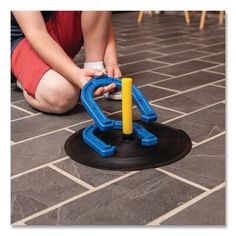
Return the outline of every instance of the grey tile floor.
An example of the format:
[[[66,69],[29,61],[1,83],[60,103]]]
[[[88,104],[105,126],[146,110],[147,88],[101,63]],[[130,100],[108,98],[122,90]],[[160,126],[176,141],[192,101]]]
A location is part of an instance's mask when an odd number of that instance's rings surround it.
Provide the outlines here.
[[[193,150],[183,159],[170,165],[160,168],[138,171],[106,171],[87,167],[74,162],[66,154],[63,147],[65,140],[76,131],[91,123],[91,119],[79,103],[76,108],[64,115],[54,115],[44,114],[30,107],[25,101],[21,91],[16,90],[12,91],[11,114],[11,183],[12,202],[11,207],[11,220],[14,225],[95,225],[100,224],[137,225],[225,225],[225,219],[225,53],[225,26],[218,26],[218,18],[208,15],[206,28],[202,33],[198,29],[199,17],[195,16],[191,25],[185,25],[183,16],[178,13],[166,13],[152,17],[146,16],[141,24],[136,23],[137,12],[113,14],[113,20],[116,30],[119,61],[124,76],[132,76],[134,82],[144,93],[159,116],[159,122],[185,130],[193,140]],[[107,101],[103,98],[99,98],[98,102],[107,114],[116,118],[121,117],[121,102]],[[79,64],[83,62],[83,52],[80,52],[75,59]],[[137,115],[136,108],[133,116]]]

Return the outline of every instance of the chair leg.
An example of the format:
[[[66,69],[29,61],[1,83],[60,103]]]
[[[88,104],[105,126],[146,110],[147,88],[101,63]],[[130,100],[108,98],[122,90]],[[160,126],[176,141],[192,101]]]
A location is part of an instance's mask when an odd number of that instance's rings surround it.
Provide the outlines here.
[[[139,14],[137,20],[138,23],[141,23],[142,20],[144,15],[144,11],[139,11]]]
[[[190,24],[190,19],[189,12],[188,11],[184,11],[184,15],[186,24]]]
[[[219,16],[219,24],[222,25],[224,20],[224,11],[220,11]]]
[[[201,31],[202,30],[204,29],[206,17],[207,11],[202,11],[201,16],[200,23],[199,27]]]

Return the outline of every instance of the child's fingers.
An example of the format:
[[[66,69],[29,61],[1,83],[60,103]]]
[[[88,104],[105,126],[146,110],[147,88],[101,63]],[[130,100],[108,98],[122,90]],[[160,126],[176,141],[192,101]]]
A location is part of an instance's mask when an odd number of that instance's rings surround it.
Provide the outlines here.
[[[102,87],[98,88],[94,93],[94,96],[99,96],[103,94],[104,92],[104,87]]]
[[[117,78],[121,78],[122,76],[121,71],[118,69],[114,71],[114,77]]]
[[[109,84],[109,85],[104,87],[104,89],[103,93],[109,92],[113,91],[116,87],[116,85],[114,84]]]
[[[113,77],[114,75],[114,69],[110,67],[109,68],[108,67],[106,71],[109,77]]]

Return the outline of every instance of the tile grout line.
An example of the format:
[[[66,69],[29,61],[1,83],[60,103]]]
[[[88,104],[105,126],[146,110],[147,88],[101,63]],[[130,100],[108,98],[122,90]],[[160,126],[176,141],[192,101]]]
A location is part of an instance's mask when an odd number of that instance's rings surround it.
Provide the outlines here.
[[[157,73],[161,74],[165,76],[170,76],[174,77],[172,79],[185,76],[188,75],[189,75],[200,72],[209,70],[214,69],[214,67],[220,66],[222,64],[215,64],[215,65],[202,69],[194,70],[190,72],[184,73],[179,75],[175,75],[167,74],[162,72],[156,71],[154,71],[159,69],[160,68],[155,69],[151,69],[147,70],[147,71],[155,73]],[[210,71],[212,73],[216,73],[218,72]],[[224,65],[223,62],[222,65]]]
[[[55,130],[45,133],[31,137],[20,141],[16,142],[15,143],[13,146],[23,143],[28,141],[33,140],[37,138],[43,137],[47,135],[55,133],[60,131],[64,131],[62,130],[66,131],[65,128],[67,127],[65,127]]]
[[[166,213],[154,220],[148,223],[147,225],[161,225],[159,224],[166,220],[173,216],[182,211],[188,207],[194,204],[211,194],[219,190],[220,190],[225,187],[225,182],[224,182],[219,185],[208,191],[206,191],[190,200],[181,205],[182,206],[177,207],[170,211]]]
[[[76,124],[71,125],[58,129],[39,135],[26,139],[16,142],[12,145],[15,145],[26,142],[32,140],[37,139],[35,138],[43,137],[50,134],[61,131],[64,131],[62,130],[66,131],[66,128],[68,128],[83,124],[88,122],[92,121],[92,119],[88,119],[90,120],[83,121]],[[72,131],[67,131],[70,132]]]
[[[225,81],[225,79],[220,79],[218,80],[217,80],[213,82],[206,83],[198,86],[195,86],[195,87],[180,91],[178,90],[174,90],[161,86],[152,83],[142,86],[142,87],[146,86],[150,86],[155,87],[166,90],[169,90],[176,93],[177,94],[173,94],[173,95],[177,95],[182,94],[193,91],[199,89],[209,86],[215,86],[215,83],[217,83]],[[175,79],[179,79],[177,78],[172,78]],[[165,99],[165,97],[162,98]],[[219,85],[218,87],[220,87]]]
[[[17,121],[27,119],[32,117],[37,116],[43,113],[34,113],[34,114],[26,116],[11,120],[11,123],[13,123]]]
[[[10,103],[14,105],[21,102],[26,101],[25,99],[20,99],[22,100],[18,100]]]
[[[204,60],[204,57],[215,56],[219,54],[213,53],[211,54],[200,56],[194,58],[183,60],[180,61],[182,62],[178,62],[170,63],[170,66],[175,65],[177,65],[181,63],[185,63],[190,61],[195,60],[211,63],[217,64],[218,67],[220,64],[224,64],[224,63],[207,60]],[[181,51],[176,53],[170,54],[169,54],[166,56],[155,57],[158,59],[161,59],[162,57],[175,56],[176,54],[180,54],[183,52]],[[165,61],[160,61],[160,60],[158,61],[154,59],[154,58],[149,59],[153,62],[157,61],[157,62],[164,63],[168,63]],[[194,51],[193,49],[190,49],[186,51],[182,51],[185,53],[190,51]],[[163,67],[165,66],[160,66],[162,67],[156,68],[158,69]],[[196,51],[198,52],[199,51],[195,50]]]
[[[217,87],[225,89],[225,87],[220,85],[214,84],[210,85],[216,87]]]
[[[221,132],[213,136],[202,141],[197,143],[198,144],[195,144],[194,148],[199,146],[212,140],[214,140],[214,139],[219,137],[227,133],[225,132],[227,131],[222,131],[224,132]]]
[[[194,182],[184,178],[180,176],[174,174],[161,168],[154,168],[157,170],[167,175],[180,181],[190,185],[197,188],[202,190],[205,191],[209,191],[210,189]]]
[[[23,108],[17,106],[13,104],[11,104],[11,108],[12,107],[20,111],[22,111],[30,115],[34,115],[35,113],[29,111]],[[37,113],[36,112],[36,114],[37,114]]]
[[[207,83],[207,84],[196,86],[198,87],[195,87],[182,91],[179,92],[165,97],[160,98],[155,100],[151,100],[151,102],[154,102],[158,100],[159,101],[164,100],[168,98],[174,97],[179,95],[183,95],[183,94],[197,90],[203,88],[207,87],[213,84],[214,83]],[[217,82],[221,82],[219,79]]]
[[[182,115],[186,115],[188,114],[181,111],[178,111],[174,109],[166,107],[156,104],[151,104],[152,106],[166,110],[172,111],[173,112],[178,113]]]
[[[73,130],[67,127],[68,128],[63,129],[65,130],[72,133],[73,133],[77,132]]]
[[[146,85],[148,86],[161,89],[176,93],[182,92],[181,91],[168,88],[153,84],[148,84],[150,85]]]
[[[86,188],[87,189],[92,190],[96,188],[94,187],[93,186],[78,178],[77,178],[65,171],[52,164],[49,164],[48,167],[49,167],[62,175],[70,179],[80,185]]]
[[[212,74],[212,72],[217,74],[224,75],[225,77],[225,73],[223,72],[212,71],[212,69],[217,68],[219,66],[223,66],[226,64],[221,64],[223,65],[219,65],[212,67],[214,68],[206,69],[202,70],[206,72],[211,72]]]
[[[217,102],[213,104],[211,104],[202,108],[196,110],[185,114],[174,118],[170,119],[166,121],[162,122],[162,124],[165,124],[170,122],[181,118],[195,113],[209,108],[219,104],[224,102],[222,101],[224,100]]]
[[[174,63],[163,61],[158,60],[159,57],[155,57],[158,59],[149,58],[145,59],[149,62],[155,62],[163,64],[167,64],[159,67],[158,68],[158,69],[163,67],[164,66],[171,66],[175,64],[176,63]],[[170,54],[166,55],[169,56],[169,55]]]
[[[12,180],[19,177],[24,175],[27,174],[32,173],[30,172],[36,171],[42,169],[46,167],[49,167],[49,165],[52,165],[65,160],[69,159],[69,156],[65,156],[65,157],[55,160],[39,166],[35,167],[19,173],[14,175],[12,175],[10,179]]]
[[[121,176],[96,187],[94,187],[94,189],[89,190],[77,195],[70,198],[54,205],[38,212],[24,218],[18,221],[13,223],[13,225],[21,225],[28,221],[40,216],[58,208],[63,206],[64,205],[88,195],[89,194],[104,188],[110,185],[137,173],[139,171],[132,171],[128,173]]]
[[[219,65],[221,65],[223,63],[221,62],[209,61],[209,60],[202,58],[200,58],[199,61],[211,63],[215,63]],[[206,55],[206,57],[207,57],[207,56]]]

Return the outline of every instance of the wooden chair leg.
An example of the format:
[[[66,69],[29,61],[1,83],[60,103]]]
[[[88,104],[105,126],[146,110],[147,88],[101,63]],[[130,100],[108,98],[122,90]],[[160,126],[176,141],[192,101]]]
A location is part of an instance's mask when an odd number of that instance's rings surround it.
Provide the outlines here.
[[[202,11],[201,16],[200,23],[199,27],[201,31],[202,30],[204,29],[206,17],[207,11]]]
[[[189,12],[188,11],[184,11],[184,15],[186,24],[190,24],[190,19]]]
[[[137,20],[138,23],[141,23],[142,20],[144,15],[144,11],[139,11],[139,14]]]
[[[219,16],[219,24],[222,25],[224,20],[224,11],[220,11]]]

